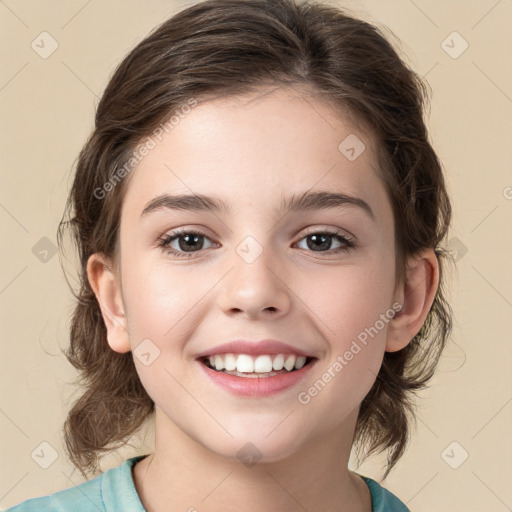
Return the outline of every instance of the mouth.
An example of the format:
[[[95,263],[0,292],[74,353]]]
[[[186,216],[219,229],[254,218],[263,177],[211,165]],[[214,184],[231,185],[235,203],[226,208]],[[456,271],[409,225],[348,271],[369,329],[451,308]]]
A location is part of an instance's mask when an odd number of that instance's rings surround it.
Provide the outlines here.
[[[318,358],[294,354],[271,354],[254,356],[246,354],[241,354],[227,353],[201,357],[197,360],[209,369],[221,374],[245,378],[259,379],[294,373],[310,365]]]

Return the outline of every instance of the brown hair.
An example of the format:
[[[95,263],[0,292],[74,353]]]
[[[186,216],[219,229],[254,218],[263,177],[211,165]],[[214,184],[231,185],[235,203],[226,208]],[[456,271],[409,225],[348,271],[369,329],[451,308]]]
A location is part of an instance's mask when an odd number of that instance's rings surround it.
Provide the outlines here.
[[[376,382],[361,404],[354,440],[361,458],[388,449],[388,462],[385,477],[403,453],[409,438],[409,423],[413,416],[413,397],[432,376],[452,326],[451,309],[443,296],[444,274],[441,263],[447,254],[439,247],[448,230],[451,210],[440,163],[429,142],[422,112],[428,97],[426,84],[403,62],[378,27],[348,15],[337,7],[305,1],[283,0],[208,0],[184,9],[155,29],[130,52],[115,71],[97,107],[94,130],[79,155],[75,177],[57,235],[60,248],[63,228],[69,227],[80,255],[79,293],[71,323],[70,346],[65,356],[79,372],[85,392],[73,405],[63,427],[68,456],[82,474],[98,471],[98,454],[120,447],[137,432],[154,409],[154,404],[140,382],[131,353],[118,354],[109,347],[100,308],[87,278],[86,266],[89,256],[97,251],[116,260],[121,206],[129,178],[122,179],[105,194],[105,184],[124,174],[119,172],[141,142],[188,100],[250,93],[265,83],[280,86],[304,85],[331,105],[370,127],[379,145],[379,168],[393,206],[396,236],[397,276],[405,276],[404,259],[424,248],[434,248],[440,265],[440,283],[433,305],[421,330],[403,350],[385,354]]]

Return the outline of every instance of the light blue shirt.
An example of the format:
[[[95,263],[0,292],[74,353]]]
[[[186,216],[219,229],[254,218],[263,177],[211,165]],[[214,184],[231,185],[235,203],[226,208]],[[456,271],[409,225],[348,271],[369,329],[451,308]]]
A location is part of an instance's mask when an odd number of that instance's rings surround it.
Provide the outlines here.
[[[132,477],[132,468],[135,463],[148,455],[142,455],[125,460],[119,467],[110,469],[97,477],[73,487],[46,496],[29,499],[9,509],[5,512],[142,512],[146,512],[138,496]],[[372,502],[372,512],[410,512],[408,508],[393,494],[379,485],[376,481],[366,477],[362,477],[368,486],[371,494]]]

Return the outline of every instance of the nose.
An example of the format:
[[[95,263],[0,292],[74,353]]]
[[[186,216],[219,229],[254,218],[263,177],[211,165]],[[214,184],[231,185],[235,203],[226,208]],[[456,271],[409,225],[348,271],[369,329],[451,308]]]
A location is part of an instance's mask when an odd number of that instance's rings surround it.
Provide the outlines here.
[[[221,288],[219,300],[220,306],[226,314],[232,316],[236,315],[245,317],[249,319],[274,319],[281,318],[289,311],[291,304],[291,288],[284,271],[283,264],[270,250],[265,248],[255,259],[247,258],[243,251],[235,252],[230,262],[230,270],[220,284]]]

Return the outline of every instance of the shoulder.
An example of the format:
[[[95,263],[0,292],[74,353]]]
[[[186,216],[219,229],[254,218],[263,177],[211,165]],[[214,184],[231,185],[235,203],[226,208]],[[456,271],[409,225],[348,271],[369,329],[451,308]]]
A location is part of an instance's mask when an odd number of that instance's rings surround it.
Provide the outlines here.
[[[73,512],[77,510],[81,512],[107,512],[117,510],[129,510],[135,512],[144,511],[134,486],[131,471],[134,464],[145,456],[138,456],[124,461],[119,467],[110,469],[94,479],[87,481],[73,487],[48,495],[29,499],[9,509],[5,512]]]
[[[372,499],[372,512],[410,512],[406,505],[393,494],[371,478],[361,476],[369,488]]]
[[[101,475],[91,480],[70,488],[45,496],[28,499],[6,511],[7,512],[66,512],[74,510],[79,510],[85,512],[92,512],[105,511],[101,494],[101,483],[104,475]]]

